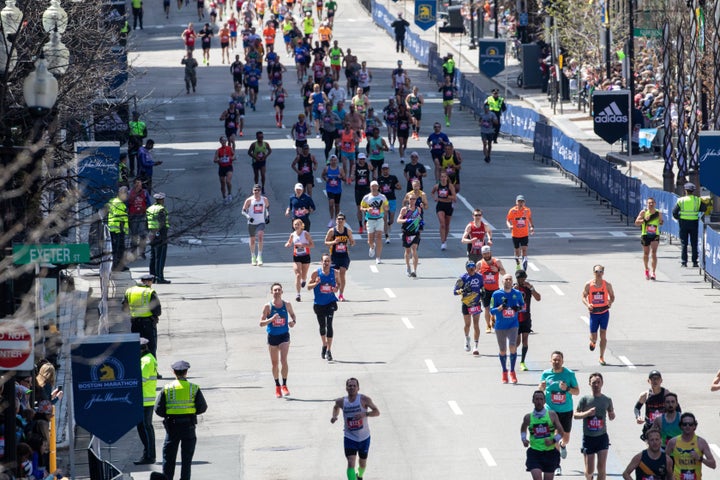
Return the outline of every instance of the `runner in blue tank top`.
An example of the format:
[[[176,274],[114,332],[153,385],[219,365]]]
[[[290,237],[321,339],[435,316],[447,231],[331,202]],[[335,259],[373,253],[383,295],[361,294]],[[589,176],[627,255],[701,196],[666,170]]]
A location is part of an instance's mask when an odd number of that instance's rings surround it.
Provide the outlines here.
[[[287,359],[289,350],[290,341],[289,328],[294,327],[296,323],[296,317],[292,305],[282,301],[282,286],[278,283],[271,284],[272,301],[264,306],[260,323],[260,327],[266,327],[268,348],[272,364],[272,372],[275,383],[275,393],[277,398],[290,395],[287,385],[288,367]],[[279,379],[282,374],[282,387]]]
[[[334,313],[337,309],[337,299],[335,294],[338,290],[334,271],[331,267],[331,259],[329,254],[322,254],[322,267],[313,272],[307,286],[308,290],[314,290],[314,303],[313,308],[318,320],[319,326],[319,330],[322,342],[321,357],[331,362],[333,359],[331,352],[333,337],[333,327],[332,325]]]

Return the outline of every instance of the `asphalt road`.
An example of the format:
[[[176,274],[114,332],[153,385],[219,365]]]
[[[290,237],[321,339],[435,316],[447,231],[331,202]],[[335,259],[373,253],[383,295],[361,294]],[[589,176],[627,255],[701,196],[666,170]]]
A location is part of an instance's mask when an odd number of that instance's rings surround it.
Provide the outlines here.
[[[407,278],[398,237],[383,251],[384,265],[368,259],[364,235],[352,251],[346,298],[336,314],[335,363],[320,359],[320,342],[308,291],[295,307],[299,321],[291,333],[289,398],[275,400],[264,330],[258,326],[262,305],[269,300],[270,282],[283,282],[287,301],[293,298],[291,254],[284,246],[290,224],[282,215],[296,177],[289,166],[294,155],[288,128],[276,128],[267,83],[261,82],[259,109],[246,115],[245,137],[239,141],[234,183],[244,194],[229,206],[222,206],[212,154],[223,129],[219,119],[232,87],[228,66],[219,63],[219,45],[213,45],[211,65],[198,67],[198,93],[184,94],[181,33],[186,22],[194,20],[194,7],[172,12],[169,22],[160,16],[159,2],[146,8],[146,28],[133,34],[131,60],[136,77],[131,84],[156,143],[155,156],[165,162],[156,172],[156,186],[167,193],[173,218],[186,222],[202,214],[209,216],[204,226],[183,233],[169,250],[166,274],[173,284],[156,286],[164,306],[160,324],[159,363],[165,374],[174,359],[189,360],[191,379],[202,386],[210,407],[199,423],[194,478],[345,479],[341,426],[330,424],[332,400],[344,394],[344,380],[352,375],[360,380],[360,391],[373,399],[382,414],[371,421],[372,445],[366,479],[525,479],[524,451],[518,434],[523,415],[532,409],[531,396],[553,350],[563,350],[568,368],[576,370],[582,394],[589,394],[588,374],[600,370],[606,378],[604,392],[613,398],[618,417],[609,426],[611,444],[607,471],[616,477],[642,445],[632,411],[651,369],[660,369],[669,388],[678,392],[683,409],[698,415],[699,431],[720,455],[717,398],[708,388],[717,369],[718,293],[703,283],[696,270],[679,268],[677,246],[662,242],[657,282],[644,280],[638,232],[550,166],[535,161],[529,148],[500,139],[490,164],[484,164],[476,120],[456,107],[452,126],[444,129],[463,155],[461,202],[457,203],[447,251],[441,251],[434,207],[426,215],[417,280]],[[533,303],[533,324],[527,372],[519,372],[519,385],[501,385],[495,336],[481,334],[479,358],[464,352],[459,300],[451,294],[455,279],[464,272],[464,248],[458,240],[474,206],[483,208],[486,220],[496,228],[494,253],[512,268],[512,244],[503,221],[517,194],[524,194],[538,230],[530,242],[530,277],[543,299]],[[394,44],[355,2],[341,3],[334,38],[367,62],[374,76],[370,99],[379,108],[390,93],[390,71],[401,58],[427,100],[421,137],[428,135],[432,121],[442,119],[438,87],[406,56],[393,53]],[[239,209],[252,184],[250,163],[244,154],[255,130],[263,130],[274,151],[268,167],[272,222],[268,228],[263,268],[250,266],[246,230]],[[607,366],[598,366],[597,353],[588,351],[586,315],[579,296],[596,263],[603,264],[618,297],[611,314]],[[564,470],[566,476],[582,476],[581,424],[576,420]],[[328,217],[325,194],[316,188],[312,233],[316,241],[323,238]],[[149,467],[133,467],[131,461],[140,455],[140,443],[128,441],[124,460],[114,460],[137,479],[148,478]],[[292,98],[286,110],[286,125],[301,111],[292,66],[288,66],[286,84]],[[352,190],[346,188],[341,205],[356,230]],[[410,140],[410,149],[421,152],[423,163],[431,164],[423,142]],[[389,153],[391,173],[402,175],[398,154]],[[322,157],[321,140],[309,140],[314,154]],[[132,274],[139,276],[146,267],[135,263]],[[720,478],[706,469],[704,479]],[[159,449],[163,429],[157,421]]]

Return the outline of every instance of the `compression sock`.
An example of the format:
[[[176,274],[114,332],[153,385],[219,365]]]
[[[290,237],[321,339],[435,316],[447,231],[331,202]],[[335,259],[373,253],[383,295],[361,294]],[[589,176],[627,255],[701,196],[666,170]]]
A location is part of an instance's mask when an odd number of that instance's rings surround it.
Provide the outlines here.
[[[360,467],[358,468],[357,477],[360,478],[364,477],[364,473],[366,469],[367,468]]]
[[[288,379],[284,378],[282,380],[282,385],[286,386],[285,385],[287,384],[287,380]]]
[[[280,384],[279,379],[275,379],[275,383],[277,387],[278,386],[279,388]]]
[[[510,356],[510,370],[514,372],[515,370],[515,366],[517,358],[517,354],[515,353],[511,353]]]
[[[357,476],[354,467],[352,468],[348,468],[346,472],[348,480],[357,480]]]
[[[521,352],[521,362],[525,363],[526,356],[528,349],[528,347],[524,346],[523,345]]]
[[[507,360],[507,355],[503,355],[499,354],[498,356],[502,367],[503,372],[506,372],[507,370],[506,362]]]

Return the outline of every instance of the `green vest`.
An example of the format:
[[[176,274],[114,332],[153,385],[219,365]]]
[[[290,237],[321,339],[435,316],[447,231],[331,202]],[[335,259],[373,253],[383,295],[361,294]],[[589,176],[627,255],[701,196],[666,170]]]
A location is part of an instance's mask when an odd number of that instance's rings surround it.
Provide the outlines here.
[[[126,34],[129,33],[130,30],[128,21],[125,21],[123,25],[120,30],[121,35],[122,34]]]
[[[129,233],[128,216],[126,204],[116,196],[107,203],[108,211],[108,220],[107,224],[110,232],[115,233]]]
[[[555,427],[550,418],[548,409],[547,408],[545,414],[542,418],[537,418],[532,411],[530,414],[530,423],[529,427],[530,435],[530,449],[541,451],[551,451],[555,449],[555,444],[547,445],[545,443],[545,438],[549,438],[554,437]]]
[[[454,73],[455,65],[455,61],[452,59],[447,60],[442,66],[445,71],[449,74],[450,74]]]
[[[155,398],[157,383],[157,361],[152,353],[148,352],[141,357],[142,386],[143,396],[143,407],[153,406],[155,402]]]
[[[125,293],[125,298],[130,310],[130,314],[132,318],[147,318],[152,316],[150,303],[152,295],[154,292],[153,288],[141,285],[136,285],[127,289]]]
[[[501,111],[501,108],[503,100],[502,97],[498,97],[497,99],[493,96],[489,96],[486,101],[491,111],[497,112]]]
[[[146,126],[145,122],[141,121],[130,121],[129,124],[130,136],[135,136],[144,138],[146,135]]]
[[[183,379],[178,379],[164,387],[163,392],[166,402],[166,413],[168,416],[175,415],[193,415],[196,413],[195,398],[199,390],[198,386]]]
[[[679,212],[679,220],[699,220],[699,213],[701,205],[701,199],[694,195],[685,195],[678,200]]]
[[[142,0],[132,0],[132,6],[133,8],[138,9],[142,8]]]
[[[159,216],[162,211],[165,210],[165,227],[169,228],[169,219],[167,213],[167,211],[164,206],[156,203],[149,207],[146,212],[147,218],[147,225],[149,230],[160,230],[161,226]]]
[[[641,235],[645,235],[658,236],[660,235],[660,211],[655,212],[659,214],[651,220],[646,221],[642,223],[641,230]]]

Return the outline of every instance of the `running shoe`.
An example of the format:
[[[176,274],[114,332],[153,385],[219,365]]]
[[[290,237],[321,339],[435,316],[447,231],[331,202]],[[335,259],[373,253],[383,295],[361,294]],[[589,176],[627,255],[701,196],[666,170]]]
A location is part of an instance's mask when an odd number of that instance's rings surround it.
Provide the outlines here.
[[[514,371],[510,371],[509,373],[510,381],[511,383],[516,384],[518,383],[517,377],[515,372]]]
[[[358,232],[359,234],[363,234],[363,229],[362,224],[359,228]]]
[[[239,131],[238,135],[241,137],[245,136],[244,135],[243,131]]]
[[[326,358],[327,348],[326,346],[323,346],[321,350],[321,355],[322,359],[324,359]]]
[[[558,467],[555,471],[555,476],[562,476],[562,471],[561,467]]]
[[[280,386],[276,386],[275,389],[275,394],[276,398],[280,398],[282,397],[282,393],[281,388]]]
[[[476,346],[473,350],[472,354],[475,356],[479,356],[479,351],[477,347]]]
[[[594,351],[596,347],[596,344],[594,342],[590,341],[589,344],[589,349],[590,351]]]
[[[339,301],[341,302],[345,302],[345,299],[343,295],[341,293],[338,298]]]
[[[299,293],[296,297],[296,301],[299,302],[301,302],[301,296]]]
[[[333,361],[333,358],[330,350],[327,350],[326,355],[326,357],[328,361],[329,362]]]
[[[405,164],[405,158],[403,157],[401,157],[400,162],[401,164]]]
[[[327,228],[332,228],[333,226],[333,222],[331,219],[328,223]]]
[[[408,266],[406,269],[407,276],[410,277],[411,275],[411,268]]]
[[[650,278],[650,280],[654,281],[656,280],[656,276],[655,273],[653,273]]]
[[[368,256],[371,258],[375,256],[375,249],[374,247],[370,247],[368,251]]]
[[[227,197],[227,202],[230,203],[232,202],[233,198],[231,194],[228,194]]]
[[[390,238],[388,234],[385,234],[385,239],[386,239],[385,243],[388,244],[390,244]]]
[[[600,357],[599,360],[599,364],[604,366],[607,365],[607,364],[603,357]]]
[[[469,338],[467,339],[466,339],[464,347],[466,352],[470,352],[471,349],[470,344]]]
[[[380,258],[376,258],[376,264],[378,264],[378,265],[383,263],[383,262]]]
[[[567,456],[567,450],[565,446],[564,445],[560,447],[560,455],[562,459],[565,459]]]
[[[449,121],[446,121],[445,124],[446,127],[450,127],[451,125]]]
[[[410,277],[415,278],[417,277],[416,273],[417,272],[413,271],[410,273]]]
[[[699,267],[699,263],[697,262],[693,262],[693,266],[694,268],[698,268]]]
[[[257,258],[257,266],[262,266],[263,264],[262,255],[258,255]]]
[[[441,250],[444,251],[445,251],[447,247],[446,242],[443,242],[441,245]]]
[[[257,259],[255,255],[252,255],[251,260],[251,265],[253,265],[253,266],[257,265]]]
[[[492,332],[492,330],[490,326],[486,326],[486,333],[488,333],[488,334]]]
[[[281,387],[281,391],[283,395],[284,396],[289,396],[290,394],[290,393],[286,385],[284,385]]]
[[[649,280],[650,278],[649,270],[646,269],[645,272],[645,276],[646,280]]]
[[[520,365],[520,369],[523,371],[527,371],[528,369],[528,368],[524,362],[521,362]]]
[[[306,281],[303,280],[301,283],[301,288],[305,288],[306,284]]]
[[[508,372],[506,371],[505,370],[502,374],[502,382],[503,384],[507,384],[508,382]]]

